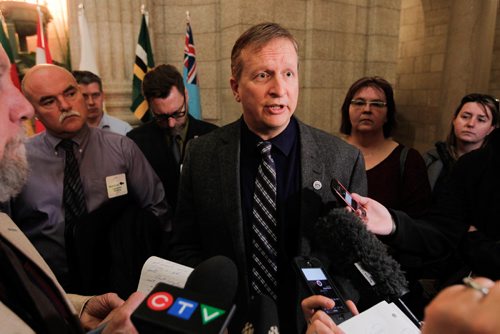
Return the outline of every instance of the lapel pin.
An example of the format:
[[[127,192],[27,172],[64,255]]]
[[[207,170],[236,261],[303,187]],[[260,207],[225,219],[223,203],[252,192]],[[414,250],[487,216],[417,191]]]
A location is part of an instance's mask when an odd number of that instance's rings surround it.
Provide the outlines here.
[[[322,184],[321,182],[317,180],[318,181],[314,181],[313,186],[314,189],[316,190],[320,190],[322,188]]]

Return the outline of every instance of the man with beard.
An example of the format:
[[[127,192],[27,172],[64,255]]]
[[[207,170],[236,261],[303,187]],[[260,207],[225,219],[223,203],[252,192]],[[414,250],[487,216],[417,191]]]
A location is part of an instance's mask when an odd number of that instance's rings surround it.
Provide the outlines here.
[[[88,108],[88,112],[87,123],[92,127],[96,127],[100,129],[107,130],[124,135],[133,128],[126,122],[111,116],[104,112],[104,99],[105,95],[103,91],[101,78],[95,74],[89,71],[73,71],[72,73],[77,81]]]
[[[143,92],[153,116],[153,120],[133,130],[127,134],[140,148],[160,178],[165,189],[167,202],[175,209],[177,201],[177,192],[179,183],[180,171],[186,146],[190,140],[214,130],[218,126],[193,118],[188,111],[188,102],[189,98],[181,75],[174,66],[162,64],[156,67],[145,75],[142,88]]]
[[[2,333],[82,333],[84,329],[94,329],[106,318],[107,324],[102,333],[107,333],[120,330],[135,331],[128,317],[141,301],[143,297],[140,293],[136,293],[125,302],[114,294],[96,296],[92,298],[74,295],[66,295],[46,263],[21,231],[6,214],[0,212],[0,322],[3,326]],[[33,117],[33,108],[10,81],[9,59],[0,45],[0,129],[0,202],[5,202],[20,191],[29,174],[23,139],[22,121]]]
[[[137,146],[127,137],[110,132],[92,128],[87,125],[87,107],[81,92],[75,79],[70,72],[59,66],[45,64],[33,67],[26,74],[22,83],[22,90],[35,109],[35,114],[45,127],[46,131],[29,139],[26,144],[28,161],[31,168],[31,172],[26,184],[19,196],[11,203],[12,218],[28,237],[47,262],[64,288],[70,292],[75,292],[76,280],[80,280],[76,271],[70,272],[69,266],[76,266],[74,259],[74,229],[79,219],[108,203],[111,199],[115,202],[122,199],[130,199],[131,203],[150,212],[155,216],[163,220],[168,210],[163,188],[157,176]],[[117,208],[114,218],[126,208]]]

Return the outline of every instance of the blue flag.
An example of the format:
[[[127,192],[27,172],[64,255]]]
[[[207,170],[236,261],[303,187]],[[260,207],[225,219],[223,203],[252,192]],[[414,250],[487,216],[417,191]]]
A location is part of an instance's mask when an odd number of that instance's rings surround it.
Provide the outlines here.
[[[188,21],[187,26],[184,51],[184,64],[183,71],[184,83],[188,92],[189,99],[188,108],[191,115],[197,119],[201,119],[201,108],[199,88],[197,74],[196,54],[195,49],[193,37],[191,27]]]

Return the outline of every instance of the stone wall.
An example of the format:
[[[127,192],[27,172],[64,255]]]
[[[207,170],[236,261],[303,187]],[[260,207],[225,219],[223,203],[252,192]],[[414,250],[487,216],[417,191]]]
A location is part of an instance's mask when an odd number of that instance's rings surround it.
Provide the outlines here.
[[[300,95],[297,115],[306,122],[331,133],[338,133],[340,118],[340,107],[349,86],[360,77],[368,75],[381,75],[394,84],[400,124],[395,139],[424,151],[436,140],[443,138],[449,125],[449,117],[460,97],[471,90],[500,94],[500,66],[496,65],[500,52],[500,34],[496,34],[497,0],[254,0],[143,0],[149,12],[149,23],[156,64],[171,63],[181,68],[182,64],[185,32],[186,11],[190,11],[198,62],[203,118],[219,125],[227,124],[241,116],[241,107],[235,102],[229,87],[231,47],[238,36],[251,25],[265,21],[275,21],[290,29],[299,42],[300,72]],[[73,65],[79,62],[79,35],[77,21],[77,7],[80,2],[84,3],[106,92],[108,112],[137,124],[129,110],[133,64],[141,16],[140,2],[132,0],[69,0],[70,35]]]
[[[431,147],[435,141],[444,139],[449,132],[452,115],[463,96],[471,92],[494,93],[495,77],[490,82],[490,74],[495,65],[492,66],[493,48],[496,32],[496,24],[498,0],[477,1],[473,0],[402,0],[400,37],[400,47],[396,88],[400,125],[397,138],[404,142],[424,151]]]

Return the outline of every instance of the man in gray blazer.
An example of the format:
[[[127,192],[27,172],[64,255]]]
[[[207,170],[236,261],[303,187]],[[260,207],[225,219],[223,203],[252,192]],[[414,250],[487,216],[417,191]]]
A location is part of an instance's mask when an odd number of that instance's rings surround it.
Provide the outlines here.
[[[336,178],[352,192],[366,193],[366,180],[363,158],[359,151],[338,138],[304,124],[293,116],[297,104],[299,88],[298,72],[298,46],[290,32],[275,23],[264,23],[252,27],[242,34],[233,47],[231,59],[232,75],[230,82],[235,100],[242,104],[243,114],[239,120],[192,141],[185,157],[182,173],[170,255],[172,259],[193,266],[214,255],[225,255],[235,262],[239,271],[239,287],[237,297],[237,314],[232,323],[234,328],[244,321],[250,297],[263,294],[276,300],[280,320],[280,332],[293,333],[298,331],[298,282],[293,271],[292,262],[295,256],[309,254],[314,245],[309,244],[307,236],[316,220],[338,204],[329,187],[332,178]],[[261,158],[261,145],[270,147],[270,157]],[[260,198],[271,198],[268,203]]]

